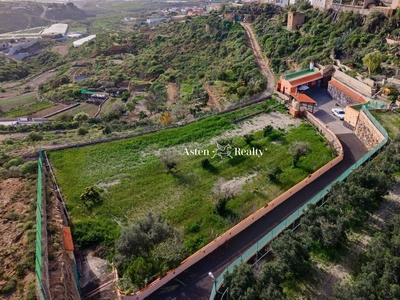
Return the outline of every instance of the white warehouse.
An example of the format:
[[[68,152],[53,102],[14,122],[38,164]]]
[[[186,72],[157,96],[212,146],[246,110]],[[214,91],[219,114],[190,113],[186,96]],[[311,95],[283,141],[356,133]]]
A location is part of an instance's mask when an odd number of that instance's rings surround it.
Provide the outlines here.
[[[41,37],[44,38],[56,38],[60,36],[62,37],[65,36],[68,30],[69,26],[68,24],[59,23],[51,25],[49,28],[44,29],[41,33]]]
[[[97,36],[95,35],[91,35],[86,37],[73,42],[73,46],[75,47],[79,47],[80,46],[86,42],[87,42],[95,38]]]

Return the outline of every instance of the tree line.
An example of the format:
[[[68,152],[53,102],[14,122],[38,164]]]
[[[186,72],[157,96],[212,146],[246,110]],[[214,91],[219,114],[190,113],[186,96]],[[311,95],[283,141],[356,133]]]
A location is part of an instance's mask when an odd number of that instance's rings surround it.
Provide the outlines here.
[[[348,242],[347,233],[361,226],[380,205],[384,196],[388,194],[395,181],[395,174],[400,171],[400,137],[396,137],[385,150],[384,154],[351,173],[345,181],[335,184],[326,197],[326,201],[323,206],[310,205],[301,220],[301,232],[297,233],[287,230],[270,244],[273,259],[254,269],[246,263],[234,267],[233,271],[224,274],[224,286],[228,289],[229,299],[251,300],[266,299],[288,299],[287,287],[311,280],[313,271],[310,256],[322,254],[329,260],[335,259],[340,248]],[[398,299],[400,295],[400,254],[399,250],[400,224],[400,219],[397,215],[384,232],[376,235],[369,244],[365,255],[366,259],[354,281],[336,287],[334,298],[339,300],[356,299]]]

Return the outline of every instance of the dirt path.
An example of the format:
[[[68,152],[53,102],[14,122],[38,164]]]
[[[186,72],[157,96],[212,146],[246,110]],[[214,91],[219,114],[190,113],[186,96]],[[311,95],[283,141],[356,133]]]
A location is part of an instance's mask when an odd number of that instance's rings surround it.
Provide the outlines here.
[[[267,81],[267,87],[266,91],[267,95],[272,95],[274,91],[275,85],[275,79],[273,74],[269,66],[269,61],[262,54],[260,46],[255,35],[254,34],[250,24],[240,22],[245,30],[246,37],[249,43],[249,46],[252,48],[254,57],[255,57],[256,63],[260,70],[260,71]]]
[[[215,107],[219,109],[219,111],[222,111],[222,107],[220,103],[213,92],[211,87],[207,84],[204,84],[204,88],[207,92],[209,96],[209,100],[213,105]]]
[[[55,52],[57,52],[63,57],[65,57],[68,53],[68,45],[61,45],[59,46],[54,46],[51,50]]]
[[[177,101],[178,97],[178,92],[177,85],[178,84],[169,82],[167,85],[167,107],[170,107],[173,103]]]

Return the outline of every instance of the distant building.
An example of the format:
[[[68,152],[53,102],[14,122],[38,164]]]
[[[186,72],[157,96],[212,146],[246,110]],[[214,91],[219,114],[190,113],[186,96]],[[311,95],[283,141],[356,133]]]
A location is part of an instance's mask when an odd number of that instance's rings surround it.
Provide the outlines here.
[[[25,117],[21,117],[17,119],[16,125],[30,125],[46,123],[50,123],[51,122],[47,119],[45,118],[39,118]]]
[[[299,27],[303,24],[305,19],[305,15],[304,13],[296,12],[289,12],[288,15],[287,25],[287,29],[291,31],[299,29]]]
[[[151,24],[160,22],[166,20],[166,18],[156,18],[152,19],[147,19],[146,22],[147,24]]]
[[[15,44],[12,44],[9,49],[9,50],[6,55],[15,59],[21,60],[29,56],[35,55],[43,51],[43,47],[42,50],[38,49],[39,44],[37,44],[38,42],[37,40],[33,40],[33,41]]]
[[[188,9],[187,11],[187,15],[189,16],[196,15],[200,15],[204,14],[204,12],[203,8],[199,8],[195,9]]]
[[[91,40],[97,37],[95,36],[97,35],[91,35],[86,37],[73,42],[73,46],[76,47],[78,47]]]
[[[127,22],[135,22],[138,20],[136,18],[130,17],[126,17],[123,19]]]
[[[215,4],[211,5],[207,5],[206,7],[206,11],[209,12],[216,10],[218,11],[219,10],[222,8],[222,4]]]
[[[49,28],[44,29],[41,34],[41,37],[44,38],[51,38],[51,39],[63,37],[67,34],[69,25],[67,24],[59,23],[51,25]]]

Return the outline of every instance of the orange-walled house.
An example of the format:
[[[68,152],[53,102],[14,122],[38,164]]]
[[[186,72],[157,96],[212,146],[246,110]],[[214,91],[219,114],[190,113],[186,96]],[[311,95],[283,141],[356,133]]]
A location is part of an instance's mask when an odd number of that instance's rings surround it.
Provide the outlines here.
[[[299,86],[306,86],[310,87],[315,85],[319,86],[323,75],[319,72],[314,69],[314,63],[310,61],[310,65],[309,69],[302,70],[297,72],[281,76],[277,84],[276,90],[288,96],[292,93],[297,94]]]
[[[316,101],[309,97],[301,91],[313,86],[320,86],[323,75],[319,72],[314,69],[314,63],[310,61],[310,65],[309,69],[302,70],[294,73],[281,76],[277,84],[276,90],[292,99],[292,104],[290,109],[290,113],[294,116],[300,116],[304,110],[309,110],[313,112],[315,105],[317,104]]]

